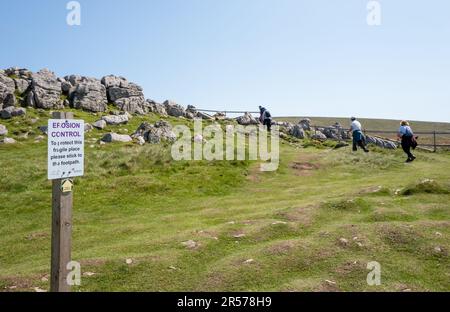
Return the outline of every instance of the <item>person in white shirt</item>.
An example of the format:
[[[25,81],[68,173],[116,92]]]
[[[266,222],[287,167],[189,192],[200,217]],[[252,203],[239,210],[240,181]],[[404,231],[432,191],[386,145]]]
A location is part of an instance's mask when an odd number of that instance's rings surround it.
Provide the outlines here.
[[[353,151],[357,151],[357,146],[361,147],[366,153],[370,151],[366,148],[364,133],[363,135],[362,130],[362,126],[360,122],[355,118],[357,117],[351,117],[350,133],[351,132],[352,132],[353,138]]]
[[[403,151],[407,154],[408,158],[405,162],[411,162],[415,160],[416,158],[411,152],[411,147],[413,146],[414,142],[414,134],[408,122],[406,121],[402,121],[398,132],[398,137],[401,138],[401,143]]]

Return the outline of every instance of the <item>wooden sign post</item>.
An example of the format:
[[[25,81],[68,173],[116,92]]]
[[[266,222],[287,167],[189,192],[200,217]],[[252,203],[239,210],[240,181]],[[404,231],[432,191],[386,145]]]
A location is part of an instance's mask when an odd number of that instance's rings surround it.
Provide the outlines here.
[[[51,248],[51,269],[50,290],[53,292],[69,292],[71,287],[67,279],[69,272],[67,266],[71,260],[72,211],[73,201],[73,180],[68,178],[83,175],[84,155],[84,121],[73,121],[73,113],[69,112],[53,112],[53,120],[49,120],[48,137],[48,176],[52,181],[52,225]]]

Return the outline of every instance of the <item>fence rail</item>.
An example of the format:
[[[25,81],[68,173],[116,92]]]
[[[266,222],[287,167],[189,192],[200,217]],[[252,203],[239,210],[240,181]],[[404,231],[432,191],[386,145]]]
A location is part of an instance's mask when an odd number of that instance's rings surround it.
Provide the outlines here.
[[[237,111],[219,110],[214,110],[200,109],[196,109],[197,111],[202,112],[220,113],[224,113],[226,115],[227,113],[232,114],[239,114],[239,113],[243,114],[248,113],[254,114],[258,114],[261,112],[249,111]]]
[[[415,131],[414,134],[417,135],[426,135],[431,136],[431,143],[420,143],[420,136],[418,142],[420,147],[432,147],[434,152],[436,152],[438,148],[445,148],[450,147],[450,143],[448,144],[438,144],[438,140],[437,135],[448,135],[450,136],[450,132],[446,131]],[[363,129],[363,134],[370,134],[374,135],[381,134],[390,134],[397,135],[398,131],[380,130],[373,130]],[[319,129],[336,129],[335,127],[325,126],[320,126],[314,125],[310,127],[316,131]],[[398,141],[391,138],[383,138],[383,139],[398,143]],[[450,142],[450,137],[449,139]]]

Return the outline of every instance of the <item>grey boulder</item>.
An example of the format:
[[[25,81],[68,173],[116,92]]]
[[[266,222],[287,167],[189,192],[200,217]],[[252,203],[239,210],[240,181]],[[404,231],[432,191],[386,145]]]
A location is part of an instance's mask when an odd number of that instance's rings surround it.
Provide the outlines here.
[[[136,131],[132,136],[136,138],[143,137],[145,141],[150,143],[155,144],[159,143],[163,141],[173,142],[176,140],[176,136],[172,129],[172,126],[166,121],[161,120],[152,125],[147,122],[142,123]]]
[[[301,126],[303,130],[310,131],[311,129],[311,125],[312,123],[310,119],[308,118],[304,118],[299,121],[299,125]]]
[[[162,104],[160,104],[152,100],[147,99],[146,101],[146,105],[148,109],[148,111],[162,116],[167,116],[167,112],[165,106]]]
[[[93,112],[103,112],[107,110],[107,104],[106,89],[99,79],[76,75],[70,75],[61,79],[61,85],[62,93],[67,96],[72,107]]]
[[[325,140],[327,139],[326,135],[321,132],[322,131],[317,130],[316,131],[315,130],[313,134],[312,132],[311,138],[317,140]]]
[[[236,121],[241,125],[255,125],[259,124],[258,120],[249,113],[247,112],[242,116],[240,116],[236,118]]]
[[[185,117],[185,111],[184,107],[172,101],[168,100],[166,100],[163,104],[165,107],[166,111],[169,116],[178,117]]]
[[[395,142],[388,140],[375,137],[367,136],[366,137],[366,143],[372,144],[382,148],[389,149],[397,149],[397,145]]]
[[[0,139],[0,143],[3,144],[12,144],[17,143],[15,142],[17,141],[12,138],[5,138],[1,140]]]
[[[106,121],[102,119],[100,120],[99,120],[92,124],[93,127],[99,129],[104,129],[107,125]]]
[[[291,128],[290,132],[290,136],[291,135],[299,139],[304,139],[305,137],[305,132],[301,126],[299,125],[295,125]]]
[[[8,130],[7,130],[6,126],[5,126],[1,124],[0,125],[0,136],[4,136],[8,134]]]
[[[107,133],[102,137],[101,141],[108,143],[115,142],[131,142],[132,140],[132,138],[128,135],[123,135],[115,133]]]
[[[120,115],[111,115],[103,116],[102,119],[103,120],[109,125],[113,125],[126,124],[129,120],[129,119],[128,115],[124,114]]]
[[[90,123],[85,123],[84,126],[84,130],[85,132],[90,131],[94,128],[93,127]]]
[[[27,96],[27,105],[33,104],[32,105],[38,108],[50,109],[51,108],[61,108],[62,104],[61,97],[62,93],[61,88],[61,83],[58,79],[54,73],[46,69],[43,69],[38,72],[31,74],[31,89]]]
[[[0,107],[1,109],[4,105],[5,103],[5,99],[9,96],[7,95],[12,95],[14,96],[15,89],[15,85],[14,80],[10,78],[2,71],[0,71]]]
[[[198,113],[197,109],[193,106],[192,105],[188,105],[186,110],[185,111],[185,117],[189,119],[193,119],[197,117],[198,117]]]
[[[112,103],[121,110],[126,112],[140,114],[144,114],[148,112],[148,111],[143,91],[143,89],[138,85],[129,81],[123,77],[113,76],[115,75],[110,75],[102,78],[101,83],[106,87],[108,101]]]
[[[13,117],[25,115],[26,113],[26,109],[22,107],[19,107],[9,106],[0,111],[0,118],[5,119],[9,119]]]

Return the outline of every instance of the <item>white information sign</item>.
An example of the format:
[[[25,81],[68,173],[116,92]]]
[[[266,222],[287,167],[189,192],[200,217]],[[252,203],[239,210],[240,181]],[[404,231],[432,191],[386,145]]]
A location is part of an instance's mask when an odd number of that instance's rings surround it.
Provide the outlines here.
[[[62,119],[48,119],[48,179],[52,180],[57,179],[80,176],[84,174],[84,120]]]

